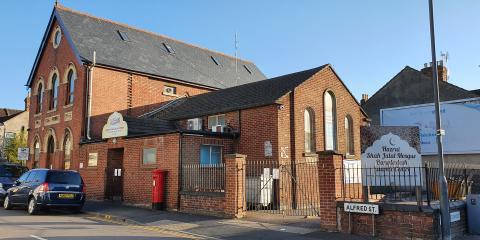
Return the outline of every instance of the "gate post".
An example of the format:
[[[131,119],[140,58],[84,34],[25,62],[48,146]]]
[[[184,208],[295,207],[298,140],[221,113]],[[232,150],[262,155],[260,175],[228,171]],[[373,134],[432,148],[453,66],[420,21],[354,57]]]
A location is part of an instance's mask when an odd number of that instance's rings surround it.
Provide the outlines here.
[[[236,154],[229,154],[225,156],[226,171],[225,176],[225,214],[232,217],[241,218],[245,215],[246,209],[244,202],[246,180],[245,173],[245,165],[246,155]]]
[[[333,151],[323,151],[318,153],[319,157],[318,166],[318,171],[320,199],[320,227],[326,230],[333,231],[337,230],[337,205],[336,203],[337,197],[341,197],[342,193],[342,185],[343,181],[341,174],[336,171],[336,169],[340,169],[343,165],[343,156]]]

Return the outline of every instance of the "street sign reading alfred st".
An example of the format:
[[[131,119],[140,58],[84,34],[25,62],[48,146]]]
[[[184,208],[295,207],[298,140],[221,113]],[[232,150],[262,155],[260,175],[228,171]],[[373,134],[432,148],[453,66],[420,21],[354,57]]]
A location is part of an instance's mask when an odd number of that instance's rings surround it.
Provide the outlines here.
[[[344,211],[347,212],[357,213],[372,214],[378,215],[379,213],[379,206],[374,204],[353,203],[344,203]]]

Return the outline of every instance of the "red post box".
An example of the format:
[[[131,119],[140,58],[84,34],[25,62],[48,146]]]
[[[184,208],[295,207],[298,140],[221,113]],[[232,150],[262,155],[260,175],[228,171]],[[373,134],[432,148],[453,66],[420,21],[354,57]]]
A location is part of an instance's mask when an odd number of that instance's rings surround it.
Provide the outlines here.
[[[152,208],[158,210],[164,210],[166,206],[165,205],[164,193],[165,187],[165,182],[167,171],[159,169],[155,169],[157,170],[153,170],[153,177],[152,198]]]

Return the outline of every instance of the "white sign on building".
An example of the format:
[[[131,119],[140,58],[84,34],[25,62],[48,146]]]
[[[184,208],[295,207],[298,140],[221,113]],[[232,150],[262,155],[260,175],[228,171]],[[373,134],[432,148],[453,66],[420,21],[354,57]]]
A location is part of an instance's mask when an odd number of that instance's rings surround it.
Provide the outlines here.
[[[29,157],[29,148],[18,148],[17,159],[23,161],[27,161]]]
[[[477,140],[480,135],[480,98],[473,99],[469,99],[450,101],[441,103],[442,127],[445,131],[445,135],[443,139],[444,149],[444,154],[457,154],[480,153],[480,141]],[[382,126],[418,126],[420,130],[421,150],[421,154],[426,155],[437,154],[436,133],[436,125],[434,107],[433,103],[429,104],[416,105],[394,108],[382,109],[380,121]]]
[[[421,186],[422,184],[421,155],[403,139],[392,133],[388,133],[376,141],[362,153],[362,165],[363,169],[362,174],[362,183],[366,186]]]
[[[103,139],[120,137],[127,136],[128,134],[128,128],[127,123],[123,120],[123,116],[119,113],[117,112],[113,112],[109,117],[106,124],[104,125],[102,133],[102,137]]]

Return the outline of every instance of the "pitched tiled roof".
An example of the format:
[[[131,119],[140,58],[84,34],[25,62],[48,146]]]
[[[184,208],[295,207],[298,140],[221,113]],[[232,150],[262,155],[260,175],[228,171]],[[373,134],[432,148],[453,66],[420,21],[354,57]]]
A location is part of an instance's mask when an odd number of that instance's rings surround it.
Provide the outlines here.
[[[475,89],[477,90],[473,90],[469,91],[479,96],[480,98],[480,89]]]
[[[208,115],[262,106],[273,104],[280,98],[308,79],[328,65],[327,64],[320,67],[277,77],[270,79],[242,85],[234,87],[180,99],[170,107],[165,108],[160,111],[153,111],[152,114],[146,114],[146,117],[166,119],[172,120],[177,119],[183,119]]]
[[[433,94],[433,87],[432,78],[413,68],[407,66],[395,76],[371,97],[362,106],[374,124],[379,124],[379,119],[380,109],[422,104],[431,103],[434,101]],[[473,98],[478,97],[476,94],[457,86],[447,82],[439,81],[440,92],[439,92],[441,101],[447,101],[461,99]]]
[[[4,122],[10,119],[23,112],[23,110],[10,109],[6,108],[0,108],[0,122]]]
[[[186,43],[164,36],[137,29],[108,20],[102,19],[78,12],[60,6],[55,8],[54,15],[58,16],[60,24],[71,40],[77,53],[82,61],[93,62],[93,51],[96,51],[96,63],[100,64],[173,79],[214,88],[225,88],[266,79],[265,75],[251,62],[232,57]],[[128,41],[122,40],[119,31],[127,35]],[[174,52],[170,54],[164,44],[170,46]]]

